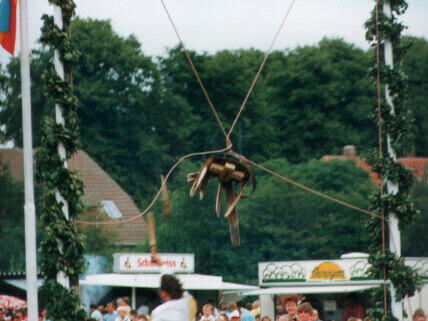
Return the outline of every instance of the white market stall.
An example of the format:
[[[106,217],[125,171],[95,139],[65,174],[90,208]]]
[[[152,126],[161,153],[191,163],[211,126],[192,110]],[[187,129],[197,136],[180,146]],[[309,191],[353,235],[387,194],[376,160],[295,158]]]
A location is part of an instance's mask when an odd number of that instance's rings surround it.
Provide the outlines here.
[[[222,301],[228,302],[237,298],[242,298],[245,292],[258,290],[258,287],[226,282],[223,281],[221,276],[217,276],[198,274],[194,273],[194,254],[166,254],[159,254],[163,264],[160,266],[151,261],[150,253],[120,253],[114,255],[114,273],[89,275],[80,281],[80,286],[97,286],[120,287],[127,287],[132,289],[131,302],[131,308],[136,309],[136,288],[142,288],[155,289],[159,288],[161,276],[166,273],[175,275],[181,282],[185,290],[194,290],[198,291],[211,290],[219,291],[222,297]]]
[[[332,260],[294,261],[272,262],[262,262],[258,263],[259,282],[260,290],[245,292],[246,295],[259,295],[261,304],[261,316],[269,316],[274,320],[275,308],[275,296],[287,294],[318,295],[320,299],[322,312],[329,317],[336,319],[340,313],[333,295],[351,293],[358,293],[382,285],[384,280],[375,280],[368,278],[367,269],[371,266],[367,261],[368,254],[362,253],[350,253],[342,255],[340,259]],[[403,303],[404,308],[409,315],[418,308],[428,309],[428,258],[405,258],[406,264],[415,267],[423,278],[423,289],[413,297]]]

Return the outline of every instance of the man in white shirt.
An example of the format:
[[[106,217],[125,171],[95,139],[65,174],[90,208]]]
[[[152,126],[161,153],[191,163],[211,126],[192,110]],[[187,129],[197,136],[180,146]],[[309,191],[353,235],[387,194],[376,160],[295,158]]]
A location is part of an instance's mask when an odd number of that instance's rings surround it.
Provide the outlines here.
[[[192,300],[194,299],[188,296],[183,296],[183,291],[182,286],[178,279],[172,275],[164,274],[161,279],[161,285],[159,291],[160,298],[165,302],[152,311],[152,321],[192,321],[196,313]]]

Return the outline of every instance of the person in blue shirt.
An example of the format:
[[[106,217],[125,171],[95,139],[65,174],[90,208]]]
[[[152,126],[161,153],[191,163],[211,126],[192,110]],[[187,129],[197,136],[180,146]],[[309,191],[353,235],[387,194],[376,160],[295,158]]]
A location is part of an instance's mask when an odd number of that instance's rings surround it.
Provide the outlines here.
[[[102,321],[115,321],[118,316],[118,315],[115,310],[116,310],[115,304],[113,303],[108,303],[106,307],[108,313],[102,318]]]
[[[246,309],[240,304],[238,304],[241,316],[241,321],[255,321],[255,317],[250,311]]]
[[[95,304],[91,304],[90,307],[90,318],[92,318],[99,321],[102,319],[102,315],[100,311],[97,308]]]

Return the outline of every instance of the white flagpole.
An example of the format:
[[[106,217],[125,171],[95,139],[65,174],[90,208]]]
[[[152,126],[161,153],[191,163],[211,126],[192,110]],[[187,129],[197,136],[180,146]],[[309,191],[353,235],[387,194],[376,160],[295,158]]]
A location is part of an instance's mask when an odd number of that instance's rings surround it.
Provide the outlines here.
[[[38,321],[37,275],[36,244],[36,227],[34,197],[33,170],[32,126],[31,117],[31,98],[30,75],[30,55],[28,43],[28,5],[27,0],[21,0],[19,5],[20,11],[20,45],[21,49],[20,54],[22,107],[23,129],[24,170],[25,194],[25,203],[24,207],[25,213],[25,237],[26,259],[27,306],[28,308],[28,321]]]

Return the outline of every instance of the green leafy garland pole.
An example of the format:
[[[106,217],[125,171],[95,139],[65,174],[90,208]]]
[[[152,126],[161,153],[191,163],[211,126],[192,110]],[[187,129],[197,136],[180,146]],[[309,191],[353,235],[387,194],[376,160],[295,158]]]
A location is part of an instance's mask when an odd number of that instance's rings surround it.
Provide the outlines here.
[[[385,279],[391,282],[390,288],[391,296],[384,297],[384,292],[382,288],[373,291],[373,307],[367,311],[375,320],[403,320],[403,311],[401,302],[406,296],[412,297],[421,285],[421,278],[413,268],[406,266],[401,255],[400,235],[393,230],[402,230],[413,223],[415,217],[418,213],[409,197],[410,189],[414,181],[413,172],[396,161],[397,155],[405,155],[412,150],[413,128],[411,115],[406,105],[407,91],[407,79],[400,69],[400,62],[408,47],[401,43],[401,33],[406,27],[396,19],[406,11],[408,5],[405,0],[378,0],[378,7],[373,10],[370,18],[365,22],[367,40],[371,42],[375,51],[379,40],[379,74],[384,98],[381,102],[380,123],[382,130],[381,141],[386,141],[382,148],[382,154],[377,150],[372,152],[367,158],[367,162],[383,181],[386,187],[386,193],[376,192],[371,198],[371,210],[379,214],[388,213],[386,227],[384,231],[380,220],[374,216],[366,219],[365,224],[372,241],[369,251],[370,275],[376,279]],[[374,80],[378,80],[378,68],[376,55],[370,73]],[[383,247],[386,234],[389,239],[389,248]],[[377,106],[372,118],[378,122],[378,111]],[[395,68],[392,67],[393,63],[393,56]]]
[[[47,318],[52,321],[84,321],[85,313],[81,308],[79,296],[72,288],[78,285],[79,276],[84,270],[83,246],[81,237],[78,230],[73,225],[72,220],[77,218],[83,208],[80,198],[83,194],[83,184],[77,173],[67,168],[67,159],[78,150],[79,146],[76,111],[77,105],[77,99],[73,92],[70,82],[65,76],[70,74],[72,64],[76,61],[78,54],[74,49],[69,35],[67,31],[70,26],[71,19],[74,14],[75,5],[72,0],[48,0],[54,6],[55,17],[44,15],[41,40],[43,44],[53,49],[53,61],[46,67],[43,78],[48,97],[55,103],[55,109],[51,108],[43,121],[43,132],[40,147],[36,154],[37,166],[37,178],[43,190],[41,213],[42,221],[45,227],[46,237],[40,247],[40,270],[44,279],[44,283],[40,290],[40,306],[47,309]]]

